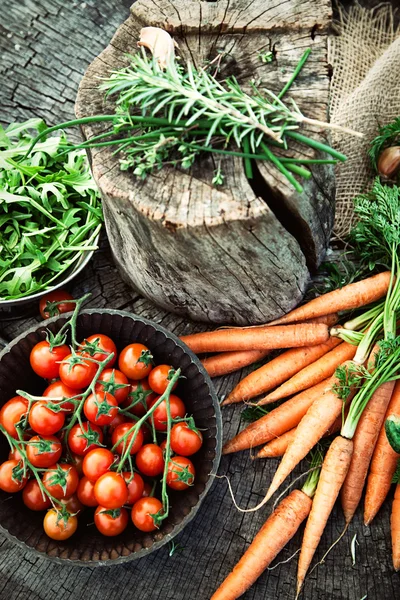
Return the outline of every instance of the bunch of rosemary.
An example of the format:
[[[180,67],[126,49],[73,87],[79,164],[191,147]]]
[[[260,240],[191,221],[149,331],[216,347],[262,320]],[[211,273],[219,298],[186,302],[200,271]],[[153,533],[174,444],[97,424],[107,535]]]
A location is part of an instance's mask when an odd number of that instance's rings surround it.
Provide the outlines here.
[[[243,158],[246,176],[251,179],[253,173],[252,160],[271,162],[300,194],[304,190],[294,175],[309,179],[312,175],[307,165],[317,163],[333,163],[345,160],[345,156],[326,145],[297,131],[302,124],[312,124],[326,129],[335,126],[305,117],[294,102],[284,104],[283,98],[300,72],[310,53],[310,48],[305,52],[288,82],[277,95],[269,90],[252,85],[252,94],[247,93],[233,77],[219,82],[209,68],[196,69],[189,61],[184,68],[174,57],[163,69],[154,57],[149,57],[143,49],[130,58],[130,66],[113,72],[100,86],[107,96],[115,97],[116,113],[73,120],[50,128],[37,137],[35,144],[42,136],[61,128],[95,122],[110,121],[112,129],[81,144],[79,148],[114,146],[121,155],[120,161],[121,169],[133,169],[134,174],[141,178],[168,163],[188,169],[202,152]],[[294,141],[329,155],[320,159],[292,158],[280,156]],[[213,184],[223,184],[223,174],[218,166],[213,180]],[[280,149],[279,157],[274,149]]]

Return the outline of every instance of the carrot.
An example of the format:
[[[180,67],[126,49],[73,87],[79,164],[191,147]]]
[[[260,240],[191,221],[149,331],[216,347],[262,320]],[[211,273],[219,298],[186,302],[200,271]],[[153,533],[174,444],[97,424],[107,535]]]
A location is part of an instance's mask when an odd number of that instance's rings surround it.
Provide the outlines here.
[[[358,423],[353,440],[354,448],[351,464],[341,491],[341,502],[347,524],[351,521],[361,498],[364,485],[367,475],[369,466],[378,437],[381,428],[384,422],[384,417],[393,391],[394,385],[394,381],[387,381],[380,386],[371,397],[362,414]]]
[[[310,514],[306,524],[298,565],[297,586],[297,595],[299,593],[312,560],[333,507],[349,468],[353,449],[353,441],[338,435],[333,441],[329,448],[323,463]]]
[[[246,428],[233,438],[226,443],[223,448],[223,454],[227,454],[250,448],[267,442],[281,435],[292,428],[296,427],[314,401],[318,398],[329,385],[329,379],[301,393],[287,401],[253,423],[249,424]]]
[[[293,428],[275,439],[266,444],[258,453],[255,458],[269,458],[283,456],[287,449],[289,444],[292,442],[296,434],[296,429],[298,428]],[[342,418],[340,415],[336,420],[330,429],[326,431],[323,437],[325,437],[333,434],[340,430],[342,423]]]
[[[389,270],[360,281],[353,283],[320,296],[312,300],[306,304],[297,308],[286,315],[269,323],[270,326],[283,325],[283,324],[300,322],[320,316],[344,310],[358,308],[378,300],[385,296],[389,287],[391,274]]]
[[[384,426],[382,426],[374,451],[371,462],[369,475],[367,481],[364,512],[364,522],[367,526],[370,524],[382,505],[390,489],[393,476],[396,469],[398,459],[400,455],[396,453],[388,442]],[[400,418],[400,382],[397,380],[384,420],[391,414],[397,414]]]
[[[217,352],[247,350],[263,350],[301,347],[321,344],[329,339],[329,332],[327,324],[317,323],[300,324],[278,327],[271,327],[267,326],[253,329],[238,328],[230,329],[225,329],[182,336],[181,340],[194,352],[198,354],[209,352]]]
[[[400,483],[397,483],[394,498],[392,506],[391,519],[391,528],[392,550],[392,554],[393,564],[395,571],[400,571]]]
[[[344,362],[353,358],[356,352],[357,347],[349,343],[344,342],[317,360],[300,371],[267,396],[258,401],[258,405],[264,405],[292,395],[310,387],[333,375],[337,367]]]
[[[330,338],[327,342],[311,347],[288,350],[253,372],[240,381],[238,385],[234,388],[222,404],[223,405],[249,400],[276,387],[297,373],[305,367],[311,364],[335,347],[341,343],[337,338]]]
[[[277,555],[295,534],[303,521],[309,514],[312,504],[311,497],[301,490],[293,490],[277,507],[264,524],[245,553],[232,571],[211,598],[211,600],[235,600],[248,590]]]
[[[245,350],[243,351],[237,351],[220,353],[210,357],[205,358],[201,361],[205,369],[210,376],[211,377],[215,377],[228,374],[259,361],[264,359],[269,354],[269,350]]]
[[[328,382],[326,391],[317,399],[311,405],[307,412],[301,420],[297,427],[296,436],[283,457],[281,462],[276,471],[266,496],[268,501],[296,466],[307,454],[323,436],[326,430],[330,428],[341,413],[343,406],[343,402],[333,390],[334,386],[341,384],[334,374]],[[349,363],[344,363],[344,367]]]

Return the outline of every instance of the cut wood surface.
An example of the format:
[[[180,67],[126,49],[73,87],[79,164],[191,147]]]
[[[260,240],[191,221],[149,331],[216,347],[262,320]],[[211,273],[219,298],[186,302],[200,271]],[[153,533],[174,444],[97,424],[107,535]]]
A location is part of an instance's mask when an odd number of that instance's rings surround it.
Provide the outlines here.
[[[225,481],[217,479],[195,518],[176,539],[184,549],[171,557],[167,546],[143,559],[121,566],[94,569],[58,565],[20,547],[0,533],[0,599],[7,600],[118,600],[122,597],[132,600],[208,600],[242,555],[266,519],[270,506],[255,513],[241,514],[234,508]],[[130,1],[94,0],[71,2],[60,0],[9,0],[1,15],[0,119],[4,124],[40,115],[50,124],[73,118],[75,96],[79,82],[86,68],[108,43],[117,28],[129,15]],[[303,600],[361,600],[366,594],[369,600],[391,600],[398,597],[400,581],[392,566],[389,524],[392,496],[392,491],[370,528],[363,526],[360,506],[346,536],[330,553],[325,560],[306,580]],[[126,286],[116,271],[107,241],[103,235],[101,249],[70,290],[76,297],[91,291],[90,307],[124,309],[156,321],[180,336],[205,329],[160,309]],[[262,499],[278,463],[276,459],[252,461],[249,452],[241,452],[221,459],[220,473],[230,477],[237,502],[241,507],[252,507]],[[296,558],[262,575],[255,585],[243,596],[243,600],[294,600]],[[319,560],[340,533],[344,523],[340,506],[336,506],[314,560]],[[0,336],[11,339],[39,321],[35,306],[33,317],[27,305],[24,318],[0,324]],[[224,441],[232,438],[245,425],[240,418],[243,406],[224,408]],[[216,391],[221,397],[226,395],[250,369],[214,380]],[[275,562],[288,559],[300,546],[302,534],[297,534]],[[350,541],[357,532],[356,565],[352,566]],[[285,10],[286,2],[274,2]]]
[[[320,165],[312,169],[313,178],[303,183],[305,192],[297,194],[270,163],[260,166],[251,182],[246,178],[240,158],[223,157],[220,165],[225,176],[224,185],[216,187],[211,184],[216,163],[212,157],[198,158],[190,171],[180,171],[168,166],[142,181],[119,169],[118,159],[109,148],[91,150],[94,176],[102,192],[107,226],[115,259],[122,276],[145,296],[165,308],[198,320],[219,323],[247,324],[262,323],[281,315],[297,304],[303,295],[309,276],[307,266],[314,269],[325,255],[334,216],[333,188],[334,182],[332,165]],[[126,53],[136,52],[140,29],[144,26],[157,26],[169,31],[178,43],[183,60],[189,60],[199,67],[222,51],[228,55],[221,63],[221,78],[233,74],[247,88],[253,80],[277,93],[282,89],[306,49],[313,49],[309,58],[288,94],[309,117],[326,121],[329,84],[327,57],[327,32],[331,17],[331,0],[287,0],[284,5],[268,0],[222,0],[212,3],[199,0],[140,0],[132,6],[130,18],[118,29],[110,44],[90,66],[80,85],[76,108],[77,117],[83,117],[113,110],[112,101],[105,105],[103,94],[98,88],[100,78],[127,64]],[[307,158],[315,158],[316,150],[296,146],[297,141],[289,151]],[[89,138],[108,126],[104,125],[83,125],[84,137]],[[275,59],[266,65],[260,58],[260,53],[272,51]],[[328,134],[314,130],[309,135],[326,143]]]

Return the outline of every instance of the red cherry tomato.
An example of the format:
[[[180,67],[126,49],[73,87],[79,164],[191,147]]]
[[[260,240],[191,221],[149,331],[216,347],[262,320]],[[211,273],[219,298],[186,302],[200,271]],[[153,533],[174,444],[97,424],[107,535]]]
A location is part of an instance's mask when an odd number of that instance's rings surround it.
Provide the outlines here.
[[[0,489],[6,492],[10,493],[14,493],[22,490],[25,486],[27,482],[28,478],[23,476],[23,465],[22,461],[12,460],[7,460],[0,465]]]
[[[129,394],[126,400],[122,403],[122,407],[125,408],[131,407],[129,410],[130,414],[140,417],[145,414],[156,396],[151,390],[147,380],[147,378],[136,382],[131,382]]]
[[[50,292],[41,298],[39,305],[40,313],[43,319],[47,319],[52,316],[57,316],[61,314],[69,312],[74,310],[76,305],[75,303],[61,303],[54,307],[49,307],[48,303],[54,302],[58,302],[64,300],[73,300],[73,296],[64,290],[55,290]],[[49,313],[49,308],[51,309]]]
[[[78,497],[76,492],[69,497],[59,500],[57,504],[62,508],[66,508],[64,509],[71,514],[78,514],[84,510],[84,505],[80,501]]]
[[[70,354],[65,357],[65,359],[59,366],[59,374],[60,378],[64,384],[73,389],[82,389],[88,387],[97,372],[97,367],[95,363],[87,360],[83,360],[83,357],[78,357],[83,361],[77,364],[73,364],[76,358]]]
[[[123,472],[122,474],[127,484],[128,488],[128,498],[126,503],[129,505],[132,505],[139,499],[143,496],[144,488],[144,482],[141,476],[137,473]]]
[[[95,386],[96,393],[105,391],[111,394],[116,400],[119,405],[124,402],[128,396],[130,389],[130,387],[128,379],[120,370],[108,368],[103,370],[98,381]]]
[[[42,492],[36,479],[30,479],[27,483],[23,490],[22,494],[22,498],[24,503],[30,510],[37,511],[45,510],[51,506],[51,502],[49,498],[46,494]]]
[[[152,368],[152,356],[148,348],[142,344],[136,343],[126,346],[121,352],[119,358],[119,368],[129,379],[138,380],[145,378],[150,372]]]
[[[111,422],[108,427],[110,433],[112,433],[118,425],[129,422],[125,415],[118,413]]]
[[[127,436],[125,440],[122,440],[123,436],[129,432],[134,426],[134,423],[128,422],[117,426],[114,430],[112,434],[111,441],[112,445],[118,444],[114,450],[119,454],[122,455],[129,445],[135,434],[134,430]],[[135,439],[131,447],[129,452],[131,455],[136,454],[143,444],[143,431],[139,428],[136,435]],[[118,443],[119,439],[122,442]]]
[[[73,453],[79,456],[83,456],[91,450],[101,445],[104,437],[102,430],[97,426],[90,423],[83,423],[82,427],[78,424],[74,425],[71,429],[68,435],[68,446]]]
[[[71,515],[66,519],[60,517],[60,513],[55,509],[51,509],[45,514],[43,525],[45,533],[52,539],[59,541],[65,540],[72,536],[76,531],[78,524],[78,520],[76,516]]]
[[[83,460],[82,468],[84,474],[90,481],[95,482],[98,478],[109,470],[115,459],[114,454],[109,450],[105,448],[95,448],[86,454]]]
[[[49,385],[42,394],[43,397],[47,397],[53,400],[57,400],[71,398],[82,393],[82,390],[77,390],[70,388],[63,383],[59,379]],[[60,404],[64,412],[72,412],[75,406],[73,402],[64,401],[59,403]]]
[[[176,454],[184,456],[190,456],[196,453],[201,448],[203,441],[203,436],[199,430],[186,422],[180,422],[172,426],[171,433],[171,448]]]
[[[82,467],[83,461],[83,457],[84,456],[71,453],[70,454],[70,460],[71,464],[75,467],[78,473],[79,477],[82,477],[83,473]]]
[[[98,506],[94,514],[94,521],[97,528],[103,535],[111,537],[112,536],[117,536],[125,530],[129,521],[129,516],[126,508],[108,509],[102,506]]]
[[[155,409],[153,413],[154,425],[157,431],[167,431],[167,417],[166,402],[164,399],[159,406]],[[171,419],[179,418],[183,418],[186,413],[186,408],[182,400],[177,396],[171,393],[170,398],[170,407]],[[152,405],[156,404],[154,403],[161,397],[158,397],[153,401]]]
[[[70,350],[66,344],[53,348],[51,351],[49,342],[45,341],[41,341],[34,346],[30,354],[30,363],[33,370],[37,375],[46,379],[52,379],[58,377],[60,365],[61,361],[67,357],[70,353]]]
[[[15,396],[3,405],[0,411],[0,423],[11,437],[18,440],[18,434],[15,428],[15,426],[27,412],[28,408],[28,401],[20,396]]]
[[[170,381],[169,377],[174,371],[173,367],[170,365],[161,364],[163,365],[158,365],[153,368],[148,377],[148,381],[151,389],[157,394],[162,395],[166,390]],[[172,389],[176,388],[178,384],[177,380]]]
[[[63,411],[55,412],[47,407],[48,402],[50,405],[51,400],[46,401],[38,401],[33,404],[30,410],[29,417],[29,423],[31,428],[38,434],[46,436],[51,435],[59,431],[63,427],[65,420],[65,414]]]
[[[136,458],[136,465],[140,472],[150,477],[154,477],[161,474],[164,468],[164,463],[163,452],[161,448],[155,444],[146,444],[138,451]]]
[[[57,463],[61,456],[62,450],[61,440],[54,436],[51,435],[47,436],[34,436],[31,438],[26,446],[26,453],[28,459],[33,466],[40,468],[45,468]]]
[[[118,473],[109,471],[103,475],[96,481],[94,489],[94,494],[98,504],[108,509],[114,509],[122,507],[126,502],[128,498],[128,489],[123,476]]]
[[[18,449],[16,448],[13,449],[15,450],[10,450],[9,454],[8,455],[8,459],[11,460],[23,461],[24,459],[22,455]]]
[[[118,405],[114,397],[110,394],[106,392],[95,394],[91,394],[85,399],[83,411],[86,417],[89,421],[101,427],[109,425],[118,414]]]
[[[152,495],[152,486],[150,483],[146,482],[144,484],[143,494],[142,492],[142,497],[148,497]]]
[[[193,464],[190,459],[182,456],[175,456],[168,462],[168,469],[166,481],[168,486],[175,490],[184,490],[193,485],[195,473],[195,469]]]
[[[98,502],[94,495],[94,489],[95,483],[91,481],[86,477],[84,476],[79,482],[77,490],[77,496],[80,502],[85,506],[93,507],[98,506]]]
[[[95,360],[99,361],[104,361],[111,353],[115,356],[107,363],[107,367],[112,367],[116,361],[117,353],[117,349],[115,344],[111,338],[103,334],[94,334],[85,339],[83,343],[80,346],[80,353],[84,356],[89,356]]]
[[[158,528],[154,521],[154,516],[158,514],[162,509],[162,503],[157,498],[151,497],[140,498],[133,506],[131,513],[131,517],[134,524],[140,531],[149,532]]]
[[[65,463],[56,463],[46,471],[43,476],[43,485],[52,496],[57,499],[66,498],[74,494],[78,486],[79,478],[77,471],[73,465]]]

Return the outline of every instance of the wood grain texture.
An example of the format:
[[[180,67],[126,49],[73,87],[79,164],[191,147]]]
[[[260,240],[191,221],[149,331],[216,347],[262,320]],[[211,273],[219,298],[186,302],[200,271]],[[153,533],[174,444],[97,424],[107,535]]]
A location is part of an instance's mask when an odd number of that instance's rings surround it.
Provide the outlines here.
[[[20,548],[0,535],[0,598],[8,600],[118,600],[122,598],[152,600],[207,600],[233,567],[265,520],[269,507],[257,513],[241,514],[233,506],[225,481],[217,480],[195,519],[177,539],[185,550],[169,558],[167,548],[129,565],[102,569],[61,567]],[[38,115],[45,116],[50,124],[73,117],[73,105],[78,84],[87,66],[109,41],[118,25],[128,17],[130,1],[123,4],[110,0],[91,0],[87,2],[67,3],[63,0],[9,0],[1,18],[0,35],[1,56],[0,89],[1,120],[5,123]],[[400,577],[392,569],[389,524],[391,500],[390,496],[370,528],[363,527],[361,507],[357,512],[348,534],[306,581],[304,600],[360,600],[368,593],[368,600],[390,600],[399,598]],[[107,240],[103,238],[102,247],[71,290],[76,296],[92,291],[91,306],[125,309],[155,320],[179,335],[204,329],[157,307],[128,288],[120,278],[112,262]],[[247,452],[224,457],[219,472],[230,476],[238,504],[244,507],[255,506],[264,495],[278,460],[252,461]],[[244,600],[293,600],[297,565],[294,560],[265,573],[253,588],[243,596]],[[344,521],[338,506],[329,522],[316,557],[318,561],[341,531]],[[240,418],[241,406],[224,409],[224,439],[232,438],[243,425]],[[0,324],[0,335],[11,339],[40,319],[36,314],[14,322]],[[215,380],[216,391],[225,396],[247,371]],[[276,561],[285,560],[299,547],[301,538],[298,534]],[[351,566],[350,541],[356,532],[358,541],[356,566]]]
[[[102,192],[108,231],[115,260],[123,277],[145,296],[167,309],[200,321],[243,324],[264,322],[286,312],[300,301],[308,279],[307,265],[313,269],[320,263],[328,243],[334,211],[333,166],[321,165],[313,169],[313,179],[304,183],[304,192],[299,196],[272,164],[260,164],[251,183],[247,180],[241,160],[223,156],[221,164],[225,179],[223,186],[217,188],[211,184],[216,163],[213,156],[198,159],[190,172],[166,167],[142,181],[119,169],[118,159],[109,147],[90,151],[94,176]],[[282,89],[306,49],[312,47],[311,56],[288,94],[309,117],[326,120],[329,84],[327,61],[327,30],[331,15],[330,2],[326,0],[288,0],[284,6],[269,0],[222,0],[216,3],[180,0],[140,0],[132,6],[130,18],[121,25],[109,45],[89,67],[80,85],[76,108],[77,116],[82,117],[113,111],[112,103],[105,105],[103,95],[98,89],[99,79],[127,63],[126,53],[135,51],[141,27],[151,25],[167,29],[178,43],[183,60],[189,60],[199,67],[220,52],[228,53],[222,62],[221,78],[233,73],[247,90],[253,80],[277,93]],[[311,158],[316,156],[316,151],[294,144],[289,153]],[[84,138],[88,138],[108,126],[104,125],[83,125]],[[258,55],[268,50],[274,51],[275,60],[266,66]],[[326,133],[314,132],[310,135],[326,142]]]

